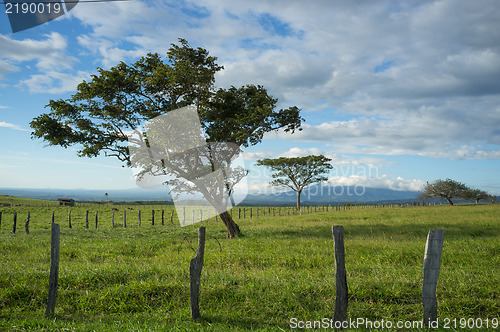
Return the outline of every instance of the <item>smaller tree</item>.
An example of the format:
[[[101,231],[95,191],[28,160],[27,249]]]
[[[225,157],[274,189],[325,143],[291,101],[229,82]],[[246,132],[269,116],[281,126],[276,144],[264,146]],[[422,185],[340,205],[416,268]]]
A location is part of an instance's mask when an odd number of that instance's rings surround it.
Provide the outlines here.
[[[478,201],[482,199],[484,200],[489,198],[490,196],[488,193],[479,189],[474,189],[470,188],[466,193],[466,198],[474,200],[477,205],[480,202]]]
[[[443,198],[447,200],[450,205],[453,205],[452,199],[457,198],[467,198],[467,194],[470,189],[464,184],[450,179],[444,180],[438,180],[433,183],[428,183],[424,186],[422,194],[418,195],[420,199],[435,198]]]
[[[308,155],[310,156],[289,158],[283,157],[272,159],[267,158],[257,161],[257,165],[269,167],[274,173],[272,175],[273,181],[269,183],[274,186],[285,186],[297,192],[297,201],[296,206],[297,210],[300,210],[300,196],[303,189],[307,186],[314,183],[328,180],[327,173],[333,167],[329,162],[332,160],[322,155]]]

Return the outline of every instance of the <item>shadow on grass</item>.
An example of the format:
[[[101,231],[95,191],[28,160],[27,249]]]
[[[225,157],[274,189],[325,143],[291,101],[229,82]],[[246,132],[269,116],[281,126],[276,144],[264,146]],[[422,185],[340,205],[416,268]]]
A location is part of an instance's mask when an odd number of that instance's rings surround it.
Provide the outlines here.
[[[252,331],[256,330],[261,331],[273,331],[290,328],[288,324],[269,324],[256,319],[245,318],[243,317],[233,318],[225,316],[219,315],[203,315],[200,319],[195,322],[201,326],[217,325],[226,327],[233,331],[236,330],[245,330]]]
[[[465,237],[478,238],[498,237],[500,233],[500,226],[468,224],[421,224],[411,223],[396,225],[378,224],[355,225],[343,224],[346,238],[404,237],[414,238],[421,237],[425,240],[430,229],[444,229],[446,232],[446,238],[463,238]],[[331,239],[332,237],[331,226],[317,225],[319,226],[307,226],[289,227],[277,230],[273,229],[261,230],[250,235],[250,237],[300,239],[306,238]],[[339,224],[332,221],[332,226]]]

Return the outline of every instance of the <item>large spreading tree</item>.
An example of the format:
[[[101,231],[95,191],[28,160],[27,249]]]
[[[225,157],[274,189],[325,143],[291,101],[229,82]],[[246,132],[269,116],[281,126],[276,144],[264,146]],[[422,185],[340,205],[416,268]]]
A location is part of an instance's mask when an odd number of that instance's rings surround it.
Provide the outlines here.
[[[50,111],[33,119],[31,125],[33,138],[42,139],[50,145],[56,145],[66,148],[75,145],[79,147],[78,155],[82,157],[94,157],[101,155],[115,157],[128,166],[132,165],[128,141],[130,132],[141,126],[144,122],[185,106],[194,105],[197,110],[208,149],[212,147],[219,148],[225,143],[230,143],[239,147],[246,147],[259,143],[266,132],[280,129],[292,133],[296,130],[300,130],[302,119],[298,108],[294,106],[286,109],[276,109],[277,100],[268,94],[263,86],[247,85],[239,88],[215,89],[215,74],[224,68],[216,63],[217,58],[209,55],[207,50],[190,46],[186,40],[179,39],[179,45],[172,44],[165,58],[156,53],[148,54],[132,64],[121,62],[108,70],[99,68],[89,81],[84,81],[77,86],[77,92],[68,99],[50,100],[47,106]],[[238,236],[240,230],[227,211],[221,211],[220,215],[230,238]],[[213,201],[212,192],[206,188],[197,188],[209,201]],[[209,159],[203,166],[219,164],[227,161],[212,162],[213,151],[208,151],[207,155]],[[165,165],[159,165],[164,168],[163,174],[176,173]],[[230,158],[239,152],[234,151],[229,154],[225,153],[223,159]],[[227,184],[229,192],[235,183]],[[182,169],[174,175],[182,177]],[[174,187],[182,184],[173,182]]]
[[[269,183],[274,186],[283,186],[291,189],[296,192],[297,196],[296,207],[299,211],[301,206],[300,197],[302,192],[305,187],[311,184],[328,180],[327,174],[332,167],[330,161],[332,160],[322,155],[311,155],[303,157],[295,157],[289,158],[283,157],[272,159],[268,158],[257,161],[257,165],[269,167],[272,172],[273,181]]]
[[[468,194],[470,189],[464,184],[454,180],[450,179],[444,180],[437,180],[432,183],[427,183],[424,187],[421,194],[419,196],[420,199],[437,198],[442,198],[447,200],[450,205],[454,205],[452,199],[457,198],[468,199]]]

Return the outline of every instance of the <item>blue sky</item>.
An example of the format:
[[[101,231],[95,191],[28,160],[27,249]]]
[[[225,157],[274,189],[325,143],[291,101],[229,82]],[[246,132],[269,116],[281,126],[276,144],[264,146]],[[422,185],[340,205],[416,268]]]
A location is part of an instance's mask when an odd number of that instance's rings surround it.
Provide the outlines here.
[[[133,62],[148,52],[164,53],[180,38],[186,38],[193,46],[206,48],[226,69],[217,75],[216,86],[221,87],[261,84],[279,101],[280,107],[298,106],[306,120],[303,131],[292,135],[280,132],[267,135],[262,143],[246,150],[247,164],[250,170],[249,183],[253,190],[265,188],[266,174],[251,165],[256,158],[301,155],[322,153],[331,158],[334,166],[329,182],[339,185],[356,185],[404,190],[419,190],[426,181],[451,178],[496,194],[500,194],[500,10],[497,1],[444,0],[440,1],[238,1],[230,0],[184,1],[147,1],[131,0],[126,2],[100,3],[80,3],[67,14],[51,22],[20,32],[12,33],[5,10],[0,11],[0,187],[33,188],[80,188],[105,190],[131,188],[135,186],[131,170],[123,167],[118,160],[102,157],[90,159],[76,157],[76,148],[47,147],[43,141],[31,139],[29,122],[41,113],[50,99],[68,98],[75,91],[76,85],[96,72],[96,67],[109,68],[121,61]]]

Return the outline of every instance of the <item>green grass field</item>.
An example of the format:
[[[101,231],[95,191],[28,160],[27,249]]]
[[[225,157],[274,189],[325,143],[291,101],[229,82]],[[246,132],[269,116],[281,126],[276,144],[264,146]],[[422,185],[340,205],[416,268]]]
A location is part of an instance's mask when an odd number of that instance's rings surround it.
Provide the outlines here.
[[[446,230],[438,290],[438,314],[441,319],[450,318],[449,327],[460,326],[460,319],[471,319],[490,325],[500,317],[500,204],[477,205],[357,209],[290,216],[262,216],[236,220],[244,234],[240,239],[226,240],[224,227],[213,220],[201,224],[208,228],[201,287],[200,304],[202,319],[197,322],[190,322],[189,299],[189,263],[195,254],[197,230],[200,224],[184,227],[170,225],[170,207],[156,207],[156,225],[151,225],[151,206],[116,206],[115,229],[111,227],[112,206],[72,208],[72,228],[68,229],[68,207],[3,207],[0,231],[0,331],[245,331],[250,330],[273,331],[291,330],[292,322],[318,320],[331,317],[335,304],[334,259],[331,225],[343,225],[345,230],[346,263],[349,292],[348,318],[376,321],[420,321],[422,317],[421,293],[424,247],[429,229],[438,228]],[[53,209],[61,229],[61,242],[58,298],[54,318],[45,318],[50,260],[50,222]],[[30,235],[23,232],[28,210],[31,214]],[[13,211],[18,212],[18,228],[16,234],[12,233]],[[165,225],[161,226],[158,211],[165,208]],[[143,209],[142,226],[138,227],[137,208]],[[94,229],[94,210],[99,210],[99,227]],[[90,228],[85,228],[85,210],[90,210]],[[122,219],[125,208],[128,216],[127,228],[123,228]]]

